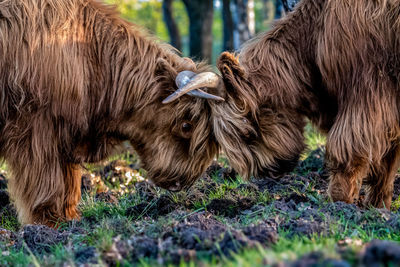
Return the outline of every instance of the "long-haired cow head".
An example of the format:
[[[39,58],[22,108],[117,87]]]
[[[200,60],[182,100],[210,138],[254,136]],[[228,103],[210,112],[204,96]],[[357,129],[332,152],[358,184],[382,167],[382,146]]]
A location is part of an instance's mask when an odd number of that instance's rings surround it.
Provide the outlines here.
[[[225,89],[226,98],[224,102],[212,104],[214,133],[218,142],[234,168],[243,176],[247,178],[251,176],[266,176],[276,177],[293,169],[296,164],[300,154],[304,148],[303,135],[304,120],[294,115],[290,112],[275,108],[273,103],[266,105],[259,93],[260,87],[260,79],[252,79],[241,67],[237,57],[229,53],[223,53],[219,59],[217,65],[222,75]]]
[[[172,66],[170,62],[161,59],[157,62],[155,86],[159,87],[159,90],[151,90],[158,93],[155,98],[142,108],[139,115],[135,117],[136,125],[141,125],[139,129],[128,130],[130,133],[134,133],[131,137],[131,142],[141,159],[143,167],[148,171],[148,177],[158,186],[174,191],[189,187],[204,172],[218,152],[218,147],[215,139],[210,121],[211,113],[209,102],[220,102],[225,99],[206,92],[205,90],[211,90],[219,87],[221,82],[220,76],[206,70],[201,66],[196,66],[191,60],[185,59],[185,63],[181,66]]]

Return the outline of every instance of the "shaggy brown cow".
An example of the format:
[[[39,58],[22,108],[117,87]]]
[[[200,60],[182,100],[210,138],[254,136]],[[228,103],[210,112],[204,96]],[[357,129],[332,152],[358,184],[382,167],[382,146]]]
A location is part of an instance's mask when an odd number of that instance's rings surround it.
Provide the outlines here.
[[[76,208],[80,198],[80,173],[79,168],[81,163],[98,161],[108,156],[115,146],[125,140],[129,140],[138,153],[149,176],[158,185],[173,190],[189,185],[202,173],[216,154],[217,148],[209,123],[210,111],[205,100],[186,96],[177,103],[163,105],[161,101],[176,90],[175,79],[180,71],[190,70],[191,81],[199,87],[216,86],[215,74],[206,73],[193,77],[193,73],[202,71],[193,62],[181,58],[170,48],[145,35],[139,29],[120,19],[114,9],[92,0],[2,0],[0,4],[0,94],[0,154],[7,162],[12,175],[9,190],[17,208],[20,221],[24,223],[41,223],[52,225],[59,219],[72,219],[80,217]],[[220,99],[196,89],[192,95],[208,98]],[[189,78],[181,75],[184,80]]]
[[[233,165],[242,174],[260,176],[267,174],[274,176],[289,170],[293,167],[304,148],[303,131],[306,117],[327,135],[327,164],[331,177],[329,192],[334,201],[354,202],[363,181],[370,187],[365,205],[390,208],[395,174],[400,164],[400,0],[360,0],[354,1],[332,0],[303,0],[293,12],[278,22],[273,30],[258,37],[245,45],[238,58],[228,53],[223,54],[217,64],[223,76],[227,95],[226,102],[213,105],[214,131],[217,139]]]

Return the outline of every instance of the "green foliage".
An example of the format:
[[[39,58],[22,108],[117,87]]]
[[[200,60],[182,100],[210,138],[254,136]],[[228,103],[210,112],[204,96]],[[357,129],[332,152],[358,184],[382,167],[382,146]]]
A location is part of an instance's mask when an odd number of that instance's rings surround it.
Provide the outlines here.
[[[274,1],[268,1],[265,5],[265,0],[255,0],[255,15],[256,29],[256,33],[259,33],[265,31],[269,29],[271,24],[274,19],[275,12],[275,8]]]
[[[317,149],[317,148],[322,146],[325,145],[326,141],[326,137],[322,134],[315,128],[310,124],[307,124],[306,128],[305,126],[305,138],[308,149],[308,151]]]
[[[392,205],[392,209],[395,210],[400,210],[400,195],[397,200],[393,201]]]
[[[17,266],[21,267],[26,266],[36,266],[34,267],[40,266],[37,262],[32,255],[28,255],[24,253],[22,249],[18,250],[4,251],[0,248],[0,266]]]
[[[107,0],[108,3],[115,4],[123,17],[134,24],[139,25],[153,34],[163,41],[169,41],[169,35],[163,19],[162,6],[162,1],[158,0],[149,0],[145,1],[135,0]],[[179,28],[184,43],[187,42],[189,31],[189,20],[184,5],[182,1],[174,1],[173,6],[173,14]]]
[[[144,28],[163,41],[168,42],[170,41],[169,34],[163,19],[162,6],[162,0],[106,0],[107,3],[116,5],[122,16],[129,21]],[[187,56],[189,53],[189,18],[185,7],[182,0],[175,0],[173,3],[173,15],[178,26],[181,35],[183,47],[182,50],[183,55]],[[273,1],[268,1],[265,8],[264,4],[264,0],[255,0],[256,30],[257,33],[267,30],[271,24],[274,14],[274,6]],[[214,6],[214,17],[212,35],[213,33],[213,55],[212,61],[214,64],[218,56],[222,51],[223,47],[222,43],[223,37],[222,8],[220,4]]]
[[[2,214],[1,218],[0,216],[0,222],[1,228],[3,228],[11,231],[15,231],[19,229],[20,225],[18,221],[17,217],[15,217],[13,213],[9,211],[5,211]]]
[[[142,1],[136,0],[107,0],[107,2],[111,4],[115,4],[122,15],[126,19],[138,25],[140,25],[163,40],[168,40],[168,34],[162,19],[162,5],[161,1],[155,0]]]

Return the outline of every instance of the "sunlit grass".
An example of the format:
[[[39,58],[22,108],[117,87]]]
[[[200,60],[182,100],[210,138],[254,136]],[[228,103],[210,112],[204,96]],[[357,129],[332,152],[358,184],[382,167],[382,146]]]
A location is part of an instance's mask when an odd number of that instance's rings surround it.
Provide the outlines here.
[[[322,134],[314,127],[310,124],[306,124],[308,125],[305,128],[305,138],[307,146],[309,150],[314,150],[323,145],[325,145],[326,141],[326,136]]]

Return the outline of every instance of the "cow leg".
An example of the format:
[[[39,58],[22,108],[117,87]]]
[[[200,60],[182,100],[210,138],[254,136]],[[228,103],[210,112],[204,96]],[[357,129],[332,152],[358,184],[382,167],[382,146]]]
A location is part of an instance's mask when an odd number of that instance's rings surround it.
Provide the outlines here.
[[[354,136],[352,126],[355,125],[344,113],[342,117],[338,116],[339,118],[328,134],[326,149],[326,164],[330,173],[330,182],[328,192],[333,201],[342,201],[348,203],[353,203],[355,199],[358,199],[360,189],[361,189],[362,182],[367,176],[370,168],[365,156],[357,154],[354,148],[363,146],[360,139]]]
[[[385,207],[390,210],[393,193],[393,189],[395,176],[398,169],[400,165],[400,145],[394,145],[380,162],[378,162],[373,166],[370,174],[366,182],[369,187],[368,193],[364,203],[367,206],[371,206],[379,208]]]
[[[348,203],[352,203],[358,198],[362,183],[363,179],[366,177],[368,168],[365,164],[353,167],[344,165],[345,164],[333,163],[331,162],[329,167],[330,171],[330,181],[328,191],[329,195],[333,201],[342,201]]]
[[[22,168],[13,166],[12,170],[13,176],[10,182],[10,192],[12,197],[15,201],[15,205],[18,211],[19,219],[22,224],[44,224],[51,227],[55,227],[58,222],[68,220],[79,219],[80,215],[77,209],[81,194],[80,190],[81,182],[81,178],[79,166],[74,164],[68,164],[62,167],[55,162],[49,162],[43,166],[38,166],[26,165]]]
[[[61,167],[57,162],[53,161],[48,162],[34,158],[26,161],[23,156],[18,160],[10,162],[12,174],[9,185],[10,194],[18,211],[19,221],[23,224],[43,224],[54,227],[60,218],[63,219],[62,207],[64,200],[64,195],[65,189],[64,185],[63,172]]]
[[[54,227],[61,220],[65,220],[66,214],[64,213],[65,191],[66,182],[65,177],[67,172],[63,162],[63,157],[59,152],[59,146],[57,141],[56,134],[52,131],[53,127],[47,123],[48,121],[44,114],[36,114],[29,122],[33,124],[24,128],[19,125],[15,130],[18,137],[9,142],[5,156],[6,160],[11,171],[11,175],[9,185],[10,196],[14,201],[18,214],[19,220],[22,224],[43,224]],[[20,129],[26,129],[21,134]]]
[[[77,206],[80,200],[81,196],[81,175],[80,166],[77,164],[69,164],[65,167],[64,174],[64,178],[65,192],[64,199],[63,214],[67,220],[78,219],[81,217],[77,209]]]

